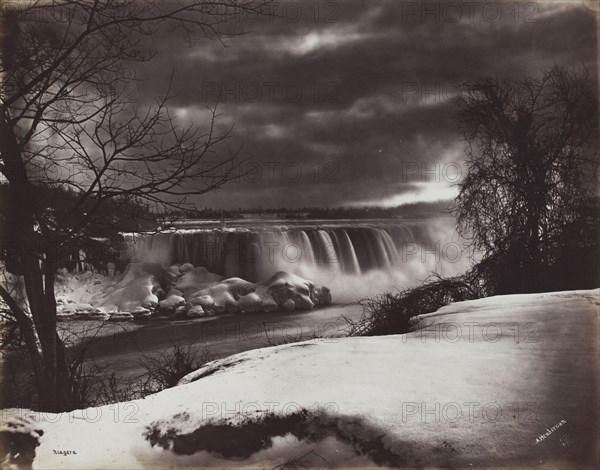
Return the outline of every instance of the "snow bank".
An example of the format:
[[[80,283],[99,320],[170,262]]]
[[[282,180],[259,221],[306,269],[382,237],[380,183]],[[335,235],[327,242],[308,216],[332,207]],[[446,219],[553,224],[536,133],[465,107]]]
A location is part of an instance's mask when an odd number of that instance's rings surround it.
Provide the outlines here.
[[[316,287],[314,283],[289,273],[279,272],[264,282],[252,283],[239,278],[224,279],[219,275],[209,272],[203,267],[195,267],[190,264],[174,265],[164,269],[155,263],[135,263],[129,265],[123,274],[113,280],[101,275],[92,274],[74,275],[63,271],[59,277],[58,300],[58,319],[71,319],[75,318],[125,320],[136,318],[147,318],[152,314],[175,318],[194,318],[222,313],[240,313],[303,310],[311,309],[317,305],[327,305],[331,303],[331,295],[327,287]]]
[[[417,320],[414,331],[406,335],[318,340],[249,351],[213,362],[182,379],[179,386],[136,401],[60,414],[36,415],[37,448],[33,468],[89,468],[274,467],[286,463],[301,467],[401,466],[454,467],[590,467],[597,439],[598,331],[599,290],[495,297],[453,304]],[[4,411],[5,422],[12,422],[28,412],[21,410]]]

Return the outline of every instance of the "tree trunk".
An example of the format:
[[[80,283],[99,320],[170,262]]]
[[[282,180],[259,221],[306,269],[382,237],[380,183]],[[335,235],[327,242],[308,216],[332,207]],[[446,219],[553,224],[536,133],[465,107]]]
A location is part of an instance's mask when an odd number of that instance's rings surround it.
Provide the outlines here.
[[[0,118],[0,149],[11,194],[11,206],[9,211],[7,228],[16,257],[7,261],[8,270],[23,276],[26,293],[33,324],[21,324],[36,377],[38,400],[41,409],[51,411],[63,411],[69,406],[70,390],[68,369],[64,352],[64,346],[58,337],[56,330],[56,304],[54,294],[54,265],[48,263],[44,266],[46,284],[44,289],[44,274],[41,263],[45,261],[45,248],[41,234],[36,233],[35,224],[34,188],[28,180],[24,162],[12,128],[8,124],[5,117]],[[39,339],[39,347],[36,340],[33,327]]]

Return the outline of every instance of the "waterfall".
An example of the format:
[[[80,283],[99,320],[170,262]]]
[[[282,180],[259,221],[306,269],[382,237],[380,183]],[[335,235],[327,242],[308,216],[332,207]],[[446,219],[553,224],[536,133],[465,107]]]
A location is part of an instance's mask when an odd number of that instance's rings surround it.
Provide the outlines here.
[[[257,228],[253,229],[189,229],[150,234],[136,233],[125,235],[137,261],[157,262],[166,265],[189,262],[196,266],[204,266],[210,271],[229,277],[236,276],[253,281],[269,276],[279,270],[300,274],[307,270],[317,268],[334,274],[362,274],[372,270],[389,270],[399,264],[399,251],[403,244],[416,241],[410,229],[401,225],[391,225],[386,227],[362,226]]]

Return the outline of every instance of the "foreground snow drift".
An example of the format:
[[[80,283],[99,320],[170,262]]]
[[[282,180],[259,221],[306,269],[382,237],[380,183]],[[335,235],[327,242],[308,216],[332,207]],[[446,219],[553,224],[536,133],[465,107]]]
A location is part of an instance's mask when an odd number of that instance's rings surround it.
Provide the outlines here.
[[[137,401],[55,415],[14,410],[4,413],[4,430],[20,428],[24,449],[36,444],[33,468],[133,468],[256,466],[267,469],[284,464],[314,467],[341,466],[490,466],[567,465],[590,466],[597,437],[597,375],[599,290],[527,295],[502,296],[453,304],[419,318],[409,335],[318,340],[250,351],[216,361],[185,377],[179,386]]]

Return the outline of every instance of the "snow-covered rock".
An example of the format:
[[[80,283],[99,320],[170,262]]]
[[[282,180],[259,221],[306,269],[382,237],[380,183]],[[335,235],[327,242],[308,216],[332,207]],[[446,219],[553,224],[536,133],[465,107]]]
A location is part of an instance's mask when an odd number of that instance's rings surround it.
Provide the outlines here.
[[[179,268],[179,266],[175,265],[166,269],[165,274],[165,278],[170,282],[174,284],[175,283],[181,278],[182,274]]]
[[[184,304],[179,306],[175,309],[175,316],[176,318],[180,318],[187,317],[187,313],[190,305]]]
[[[173,288],[169,290],[166,295],[165,298],[167,298],[171,296],[176,296],[183,297],[183,292],[178,289]]]
[[[200,305],[196,305],[192,306],[187,310],[186,315],[189,318],[195,318],[202,317],[206,316],[206,313]]]
[[[238,308],[242,313],[251,312],[257,312],[262,310],[263,299],[255,292],[251,292],[247,294],[242,296],[238,300],[237,304]]]
[[[173,294],[169,296],[164,300],[160,301],[158,306],[160,314],[170,316],[174,314],[179,307],[185,306],[186,302],[185,298],[178,295]]]
[[[144,307],[140,306],[133,308],[130,313],[135,316],[140,315],[150,314],[151,312],[150,310]]]
[[[181,277],[173,284],[173,288],[174,288],[187,295],[209,286],[223,279],[222,276],[211,273],[203,267],[197,267],[195,268],[188,263],[182,266],[187,266]],[[188,266],[192,266],[190,270]]]
[[[197,305],[201,306],[204,310],[210,311],[214,310],[215,305],[215,301],[210,295],[206,294],[199,294],[188,299],[188,302],[193,306]]]
[[[8,415],[8,419],[3,419],[0,423],[0,436],[2,447],[2,455],[0,455],[0,459],[1,468],[6,469],[20,469],[31,468],[33,462],[36,454],[36,448],[39,444],[39,439],[44,433],[38,425],[36,416],[34,412],[27,412],[23,411],[15,415]]]
[[[320,305],[326,305],[331,304],[332,300],[332,296],[329,288],[325,286],[316,287],[311,294],[311,299],[315,304]]]
[[[139,306],[147,308],[152,307],[158,304],[158,297],[154,294],[154,290],[158,287],[158,283],[153,273],[146,269],[144,264],[129,264],[121,279],[108,286],[104,291],[100,291],[90,299],[90,303],[96,306],[109,310],[115,308],[120,311],[129,311]]]
[[[61,311],[57,311],[56,318],[59,321],[67,320],[71,320],[75,318],[75,312],[70,310],[63,310]]]
[[[279,272],[263,282],[253,283],[237,277],[225,279],[218,275],[208,272],[204,267],[195,267],[188,263],[164,268],[155,263],[138,263],[129,265],[122,275],[115,279],[99,276],[100,278],[74,277],[67,273],[62,273],[63,285],[67,286],[92,283],[91,289],[87,284],[85,289],[78,287],[69,289],[65,287],[58,297],[59,319],[89,318],[104,319],[103,313],[126,312],[137,318],[148,318],[152,313],[174,318],[193,318],[198,316],[199,311],[188,316],[187,311],[194,306],[200,306],[204,315],[302,310],[311,309],[318,305],[327,305],[331,303],[331,296],[327,287],[316,287],[312,282],[286,272]],[[88,295],[76,295],[74,299],[69,298],[69,294],[83,289]]]
[[[151,311],[148,309],[144,307],[140,306],[138,306],[130,312],[133,316],[135,320],[149,320],[151,316]]]
[[[185,263],[180,266],[180,272],[184,274],[190,271],[194,270],[194,266],[190,263]]]

